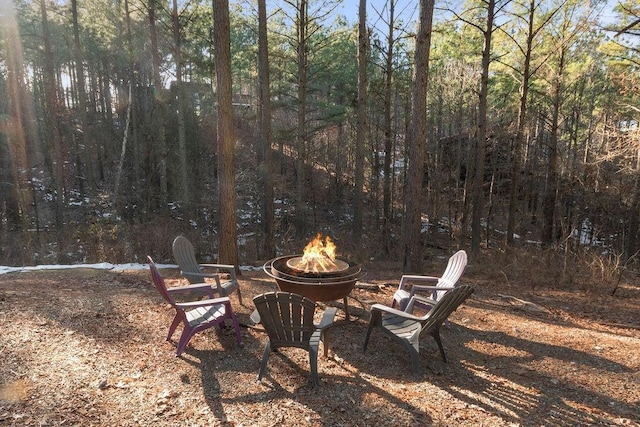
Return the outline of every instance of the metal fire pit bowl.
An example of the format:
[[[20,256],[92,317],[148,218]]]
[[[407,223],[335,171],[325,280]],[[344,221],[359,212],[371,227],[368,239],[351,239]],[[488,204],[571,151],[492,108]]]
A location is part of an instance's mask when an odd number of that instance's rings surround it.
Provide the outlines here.
[[[286,262],[301,255],[290,255],[272,259],[263,265],[263,269],[267,275],[275,279],[278,286],[281,291],[299,294],[315,301],[326,302],[342,299],[344,303],[344,309],[347,319],[349,319],[347,297],[355,286],[356,282],[364,277],[367,273],[358,264],[348,263],[348,267],[337,271],[323,272],[319,273],[311,272],[299,272],[289,267]]]

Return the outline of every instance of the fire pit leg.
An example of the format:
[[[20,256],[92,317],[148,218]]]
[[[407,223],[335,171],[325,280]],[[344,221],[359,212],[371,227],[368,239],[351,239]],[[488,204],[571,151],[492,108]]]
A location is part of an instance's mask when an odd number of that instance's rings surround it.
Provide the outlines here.
[[[347,298],[346,295],[343,299],[343,305],[346,318],[346,320],[350,320],[349,310],[348,307]]]

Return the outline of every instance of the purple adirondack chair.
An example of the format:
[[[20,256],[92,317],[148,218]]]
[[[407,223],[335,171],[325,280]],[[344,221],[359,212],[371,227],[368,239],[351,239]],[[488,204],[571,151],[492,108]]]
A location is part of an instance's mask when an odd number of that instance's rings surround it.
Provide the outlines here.
[[[230,319],[233,324],[238,345],[242,347],[242,339],[237,316],[233,311],[228,297],[214,298],[214,291],[209,284],[203,283],[167,288],[163,279],[151,257],[147,256],[147,261],[149,265],[152,279],[155,287],[163,297],[175,310],[175,315],[168,332],[167,341],[171,339],[178,325],[182,323],[183,329],[177,347],[176,356],[180,356],[193,335],[203,330],[217,326],[223,327],[225,320]],[[185,302],[177,302],[174,296],[183,293],[188,295],[194,291],[206,291],[209,299]]]

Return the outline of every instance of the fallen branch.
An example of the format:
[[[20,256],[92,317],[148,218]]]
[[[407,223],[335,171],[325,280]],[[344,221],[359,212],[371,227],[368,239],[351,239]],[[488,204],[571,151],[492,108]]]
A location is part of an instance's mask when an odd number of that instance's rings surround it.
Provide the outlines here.
[[[543,313],[548,313],[546,314],[552,313],[544,307],[534,303],[520,299],[510,295],[498,294],[499,297],[503,298],[508,300],[510,304],[517,308],[525,311]]]
[[[383,285],[368,283],[357,282],[355,286],[355,287],[359,289],[363,289],[379,291],[382,289]]]

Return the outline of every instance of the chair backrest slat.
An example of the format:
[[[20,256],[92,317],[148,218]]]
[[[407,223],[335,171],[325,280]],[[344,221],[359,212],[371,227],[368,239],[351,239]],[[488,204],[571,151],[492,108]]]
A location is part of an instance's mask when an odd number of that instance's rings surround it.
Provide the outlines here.
[[[436,286],[441,287],[451,287],[455,285],[464,272],[467,264],[467,255],[464,250],[460,250],[450,257],[445,271],[439,280]],[[434,291],[432,294],[432,298],[437,301],[443,297],[447,291],[443,290],[444,291]]]
[[[149,265],[153,283],[156,288],[165,300],[172,305],[175,305],[175,300],[171,296],[167,290],[167,288],[163,278],[159,272],[154,262],[150,256],[147,256],[147,262]]]
[[[316,327],[313,323],[313,317],[315,309],[315,302],[300,295],[284,292],[270,292],[258,296],[253,299],[255,305],[260,315],[260,321],[263,325],[269,337],[273,341],[287,341],[293,343],[307,343]]]
[[[423,331],[431,330],[435,327],[439,327],[474,291],[473,287],[466,285],[460,285],[445,294],[422,319],[422,325]]]
[[[174,240],[172,247],[174,257],[184,275],[186,276],[190,283],[200,283],[203,281],[201,277],[196,275],[191,275],[188,273],[202,273],[195,255],[195,250],[190,241],[183,236],[177,236]]]

